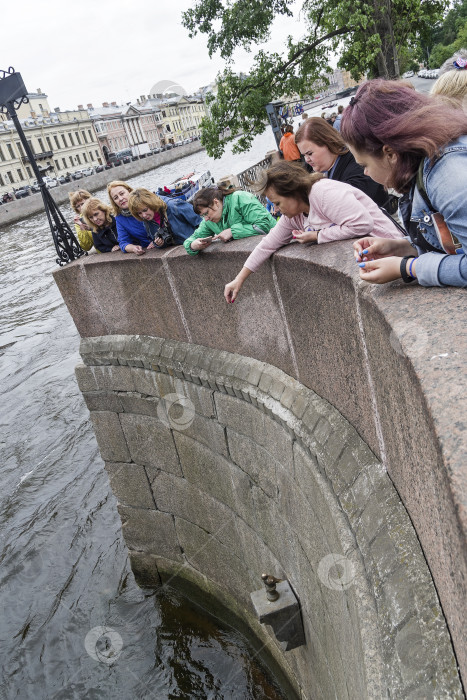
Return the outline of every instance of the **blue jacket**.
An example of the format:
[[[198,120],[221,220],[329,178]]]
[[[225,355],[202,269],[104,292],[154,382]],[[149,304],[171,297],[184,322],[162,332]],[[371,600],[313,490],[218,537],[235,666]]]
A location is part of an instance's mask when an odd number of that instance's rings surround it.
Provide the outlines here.
[[[202,222],[202,218],[194,212],[192,205],[184,200],[161,196],[160,198],[166,203],[168,219],[174,235],[173,238],[176,245],[182,244]],[[121,249],[125,250],[126,246],[130,244],[139,245],[146,248],[157,235],[158,227],[157,222],[142,222],[129,215],[120,214],[116,217],[118,237],[118,241]]]
[[[173,245],[180,245],[193,234],[194,230],[201,224],[202,218],[194,212],[193,206],[188,202],[179,198],[172,198],[158,195],[167,204],[167,218],[173,234]],[[146,230],[151,239],[153,239],[158,236],[159,225],[154,221],[145,221]],[[160,247],[166,247],[166,242]]]
[[[442,214],[449,229],[457,238],[461,244],[460,254],[448,255],[441,250],[432,222],[425,223],[424,216],[431,213],[415,184],[409,194],[403,198],[411,207],[410,217],[401,205],[401,217],[408,232],[410,223],[420,224],[424,239],[441,252],[427,252],[415,245],[419,256],[416,263],[416,273],[420,286],[446,286],[467,287],[467,208],[465,204],[465,184],[467,180],[467,135],[462,137],[446,146],[434,163],[426,157],[423,170],[423,180],[426,192],[435,210]]]
[[[143,222],[137,220],[131,215],[118,214],[116,218],[118,241],[121,250],[125,251],[126,246],[130,244],[139,245],[144,248],[148,246],[151,240],[147,233]]]

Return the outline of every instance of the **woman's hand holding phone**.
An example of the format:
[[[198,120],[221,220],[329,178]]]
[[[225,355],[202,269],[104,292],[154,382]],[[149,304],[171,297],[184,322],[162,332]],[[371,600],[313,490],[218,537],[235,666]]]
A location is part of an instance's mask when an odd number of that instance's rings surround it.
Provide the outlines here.
[[[213,243],[213,236],[209,236],[207,237],[199,238],[194,240],[190,245],[191,249],[195,251],[200,251],[206,248]]]

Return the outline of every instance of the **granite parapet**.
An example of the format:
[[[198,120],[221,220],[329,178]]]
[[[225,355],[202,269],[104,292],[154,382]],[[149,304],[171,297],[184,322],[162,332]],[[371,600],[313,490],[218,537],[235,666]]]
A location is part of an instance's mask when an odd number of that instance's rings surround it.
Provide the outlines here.
[[[152,371],[191,384],[212,400],[213,409],[196,407],[197,420],[219,422],[219,406],[229,399],[253,408],[299,438],[301,446],[316,462],[316,470],[328,478],[348,517],[360,519],[354,526],[367,543],[366,554],[374,560],[381,590],[385,590],[385,576],[395,577],[396,569],[387,566],[386,554],[397,555],[393,540],[379,523],[377,507],[361,501],[382,487],[371,473],[372,467],[394,486],[412,522],[435,583],[464,676],[467,672],[465,641],[467,561],[467,447],[465,438],[466,386],[465,290],[426,288],[395,282],[379,288],[360,282],[348,241],[310,247],[291,245],[280,251],[259,272],[249,278],[234,305],[226,305],[222,297],[223,284],[233,278],[258,239],[248,239],[214,247],[193,259],[180,249],[148,252],[143,261],[121,254],[77,261],[54,273],[68,307],[83,338],[82,357],[88,367],[118,366]],[[120,301],[134,288],[135,282],[146,284],[162,305],[157,318],[137,305],[134,319],[123,317],[99,301],[113,286]],[[83,370],[79,370],[88,394],[109,390],[105,386],[95,387]],[[225,433],[219,435],[215,452],[230,460]],[[207,425],[198,432],[205,447],[211,446],[213,435]],[[104,345],[115,336],[119,349]],[[359,451],[358,439],[366,446]],[[197,430],[189,437],[197,441]]]

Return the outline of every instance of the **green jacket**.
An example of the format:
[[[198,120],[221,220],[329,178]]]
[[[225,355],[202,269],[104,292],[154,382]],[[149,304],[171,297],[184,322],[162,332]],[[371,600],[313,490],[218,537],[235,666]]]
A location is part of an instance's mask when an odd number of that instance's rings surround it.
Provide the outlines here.
[[[255,196],[245,191],[237,190],[223,199],[222,219],[217,223],[210,221],[203,221],[188,239],[183,244],[187,252],[191,255],[196,255],[199,251],[191,250],[191,242],[198,238],[202,238],[218,234],[230,227],[234,240],[254,235],[265,234],[276,225],[276,221],[268,212]]]

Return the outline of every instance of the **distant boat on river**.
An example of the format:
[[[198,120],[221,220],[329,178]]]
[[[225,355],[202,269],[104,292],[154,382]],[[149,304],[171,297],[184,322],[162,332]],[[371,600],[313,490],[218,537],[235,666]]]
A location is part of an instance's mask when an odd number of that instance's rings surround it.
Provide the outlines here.
[[[177,198],[183,199],[187,201],[191,201],[196,193],[197,192],[204,187],[214,184],[214,180],[209,170],[207,170],[200,174],[195,174],[194,172],[181,176],[168,185],[158,188],[157,194]]]

